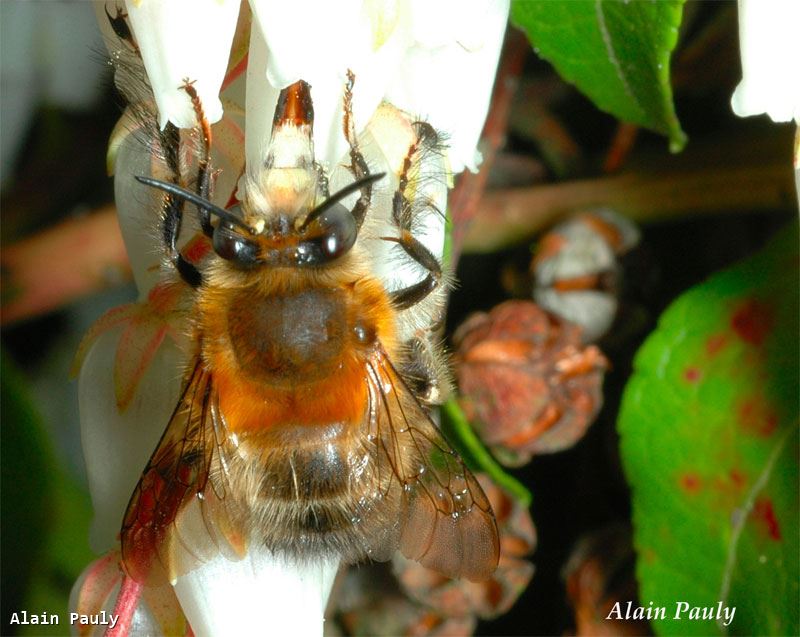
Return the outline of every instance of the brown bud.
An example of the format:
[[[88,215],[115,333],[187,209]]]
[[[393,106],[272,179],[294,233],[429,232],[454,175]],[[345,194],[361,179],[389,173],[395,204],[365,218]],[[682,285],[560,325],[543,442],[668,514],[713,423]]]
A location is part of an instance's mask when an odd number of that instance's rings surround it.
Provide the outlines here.
[[[396,635],[406,637],[468,637],[472,635],[477,624],[477,618],[472,614],[457,616],[447,616],[430,606],[409,598],[401,588],[386,563],[373,563],[350,567],[338,577],[329,605],[328,619],[325,623],[325,637],[354,637],[380,635]]]
[[[635,574],[635,554],[633,549],[630,528],[622,525],[613,525],[583,536],[574,549],[564,569],[563,577],[566,581],[567,593],[574,610],[576,635],[598,637],[652,634],[646,620],[618,619],[614,612],[615,604],[619,602],[622,615],[629,601],[635,607],[639,607]]]
[[[569,447],[582,437],[602,405],[602,380],[609,363],[596,346],[584,346],[581,341],[581,328],[547,313],[530,301],[508,301],[496,307],[491,312],[472,315],[455,333],[457,372],[462,407],[482,438],[502,462],[511,466],[523,465],[533,454],[555,452]]]
[[[614,321],[619,306],[618,291],[621,273],[618,258],[634,247],[639,242],[639,231],[630,221],[608,209],[604,209],[576,215],[555,227],[539,241],[530,268],[534,283],[533,298],[541,307],[583,327],[583,341],[592,342],[606,334]]]
[[[404,637],[468,637],[472,635],[478,621],[473,616],[455,617],[445,617],[428,607],[420,605],[405,597],[394,596],[380,600],[376,600],[375,604],[360,609],[356,612],[342,613],[340,621],[345,630],[340,630],[339,635],[348,635],[354,637],[381,635],[396,635]],[[337,637],[332,628],[329,632],[326,624],[326,637]]]

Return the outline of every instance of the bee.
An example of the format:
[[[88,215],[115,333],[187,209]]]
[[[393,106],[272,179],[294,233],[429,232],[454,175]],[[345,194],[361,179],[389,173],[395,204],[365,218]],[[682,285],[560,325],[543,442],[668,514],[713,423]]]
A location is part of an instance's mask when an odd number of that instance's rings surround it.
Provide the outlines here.
[[[377,228],[377,190],[387,174],[371,173],[354,128],[351,103],[354,78],[351,73],[344,88],[342,132],[348,142],[350,183],[330,194],[327,176],[314,157],[312,91],[301,80],[281,91],[262,164],[247,168],[240,183],[240,199],[224,209],[212,203],[211,133],[195,90],[189,80],[182,86],[192,101],[198,121],[196,175],[186,178],[179,132],[169,123],[158,139],[170,179],[136,176],[142,184],[163,191],[160,231],[169,268],[192,288],[189,330],[193,346],[178,403],[130,498],[121,528],[122,563],[128,576],[142,583],[175,579],[218,553],[237,560],[254,544],[300,559],[339,557],[346,563],[389,560],[396,551],[449,577],[489,578],[499,559],[498,533],[492,509],[479,484],[441,434],[429,413],[450,383],[428,321],[442,303],[447,278],[437,257],[414,235],[421,215],[434,213],[410,202],[409,177],[425,152],[439,142],[433,127],[419,121],[394,193],[386,200],[392,234],[376,238],[419,265],[424,274],[416,284],[390,291],[372,271],[364,237]],[[199,227],[213,248],[201,262],[191,261],[177,246],[185,204],[196,207]]]

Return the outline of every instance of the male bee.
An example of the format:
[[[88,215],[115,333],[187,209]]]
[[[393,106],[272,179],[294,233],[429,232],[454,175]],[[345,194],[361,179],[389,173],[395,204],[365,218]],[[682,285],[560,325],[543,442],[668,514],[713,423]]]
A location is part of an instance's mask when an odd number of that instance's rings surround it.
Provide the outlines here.
[[[414,123],[415,136],[392,197],[386,198],[393,234],[378,238],[421,266],[425,273],[417,283],[391,292],[371,271],[362,237],[375,215],[375,190],[385,174],[371,174],[354,129],[351,104],[354,77],[345,85],[342,130],[350,148],[347,166],[353,181],[329,194],[327,176],[314,157],[312,89],[302,80],[281,91],[262,164],[247,169],[240,185],[240,201],[224,209],[211,203],[210,131],[191,81],[183,87],[192,100],[198,120],[199,156],[196,176],[182,175],[181,136],[168,124],[159,140],[170,180],[136,176],[141,183],[163,191],[161,233],[169,266],[192,288],[191,329],[193,350],[178,403],[131,497],[121,529],[123,567],[129,576],[140,582],[176,578],[219,551],[234,559],[257,542],[274,552],[305,558],[339,556],[346,562],[389,559],[396,551],[448,576],[482,580],[494,572],[500,554],[496,523],[486,495],[429,417],[429,410],[449,381],[436,353],[435,340],[405,315],[443,292],[445,278],[439,260],[415,235],[420,209],[408,199],[409,172],[426,148],[436,143],[436,132],[426,123]],[[197,207],[199,227],[214,247],[200,263],[187,258],[177,245],[185,203]]]

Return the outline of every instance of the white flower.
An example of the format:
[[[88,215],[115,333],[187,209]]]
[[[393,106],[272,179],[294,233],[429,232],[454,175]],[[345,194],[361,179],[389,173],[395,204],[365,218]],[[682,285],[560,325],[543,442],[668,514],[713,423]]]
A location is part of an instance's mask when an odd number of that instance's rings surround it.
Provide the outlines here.
[[[356,74],[357,89],[354,93],[354,116],[357,130],[363,128],[380,102],[385,100],[414,116],[422,117],[448,137],[450,166],[456,174],[466,167],[475,170],[479,159],[476,148],[486,114],[508,14],[509,0],[430,1],[414,0],[377,0],[319,3],[308,0],[298,3],[281,3],[270,0],[253,0],[255,22],[261,29],[268,44],[266,76],[273,95],[266,102],[267,114],[275,102],[278,90],[301,78],[311,83],[317,119],[315,138],[318,158],[331,166],[348,149],[339,131],[341,118],[341,90],[348,68]],[[302,24],[303,37],[288,37],[297,27],[298,15],[316,16]]]
[[[185,78],[194,82],[209,122],[213,123],[221,119],[223,110],[218,94],[224,78],[241,0],[126,0],[125,4],[158,105],[162,129],[169,120],[179,127],[193,127],[196,120],[188,96],[180,88]]]
[[[354,113],[357,130],[364,126],[383,99],[413,115],[423,117],[449,137],[451,167],[456,174],[466,167],[474,171],[480,161],[476,148],[487,110],[509,8],[509,0],[343,0],[339,2],[252,0],[253,25],[267,45],[256,57],[251,49],[248,84],[248,159],[257,160],[280,90],[301,78],[312,85],[315,107],[315,141],[318,159],[331,167],[347,150],[340,132],[342,88],[348,68],[356,74],[358,89],[354,95]],[[185,78],[193,80],[212,124],[222,116],[219,94],[240,4],[233,0],[142,0],[125,2],[156,95],[162,127],[168,120],[183,128],[195,122],[188,96],[179,88]],[[256,87],[255,68],[264,75],[264,86]]]
[[[452,170],[456,174],[465,168],[475,172],[480,161],[477,145],[488,110],[497,65],[508,15],[509,3],[503,0],[449,0],[445,2],[431,2],[424,0],[412,0],[411,4],[413,44],[406,53],[396,78],[388,88],[385,99],[400,108],[423,117],[448,136]]]
[[[509,8],[509,0],[434,1],[410,0],[345,0],[337,2],[249,0],[253,15],[246,83],[246,153],[248,165],[262,160],[279,91],[300,78],[311,84],[315,112],[314,139],[317,160],[334,174],[348,148],[342,129],[342,95],[348,69],[357,76],[353,96],[355,129],[373,136],[391,171],[398,172],[405,151],[382,134],[396,119],[396,107],[444,132],[450,146],[449,159],[451,170],[475,169],[479,158],[476,147],[488,106]],[[176,403],[185,353],[171,339],[165,339],[125,413],[116,408],[112,369],[121,333],[117,328],[99,338],[87,354],[80,378],[82,434],[96,516],[93,531],[94,548],[103,549],[113,545],[127,500]],[[264,548],[254,547],[239,563],[220,557],[177,579],[173,586],[196,635],[275,634],[321,635],[324,608],[339,563],[335,560],[292,563],[274,557]],[[228,104],[219,96],[240,9],[238,0],[126,0],[126,9],[155,94],[160,125],[195,126],[195,116],[188,95],[180,88],[185,79],[193,82],[211,124],[219,120]],[[132,135],[116,149],[116,202],[140,297],[144,301],[160,278],[157,266],[164,254],[155,232],[157,206],[148,206],[148,194],[131,176],[148,173],[149,161]],[[443,218],[421,229],[421,240],[436,254],[441,256],[444,242]],[[444,210],[447,185],[440,179],[414,195],[429,197]],[[110,35],[105,14],[98,10],[104,31]],[[440,159],[435,170],[446,172],[446,162]]]
[[[339,560],[321,560],[314,562],[295,562],[276,557],[264,547],[253,547],[242,561],[234,562],[219,558],[179,578],[174,588],[186,616],[197,636],[236,637],[243,635],[291,635],[306,636],[321,635],[325,606],[339,566]]]
[[[743,78],[733,94],[732,107],[735,113],[742,117],[767,113],[776,123],[793,120],[800,122],[800,74],[797,69],[800,62],[800,3],[796,0],[739,0],[739,25]]]

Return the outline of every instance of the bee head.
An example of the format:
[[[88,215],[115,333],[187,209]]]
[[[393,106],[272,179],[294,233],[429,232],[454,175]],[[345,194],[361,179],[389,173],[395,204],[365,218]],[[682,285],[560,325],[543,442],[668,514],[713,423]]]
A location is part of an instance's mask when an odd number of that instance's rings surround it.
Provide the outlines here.
[[[322,267],[345,255],[354,245],[358,235],[358,225],[352,211],[341,202],[349,195],[382,178],[385,172],[374,175],[370,175],[343,188],[310,211],[303,222],[295,229],[289,224],[279,223],[277,228],[253,228],[244,221],[241,207],[236,205],[226,210],[196,194],[175,184],[143,176],[135,177],[139,182],[160,189],[176,197],[194,204],[199,208],[219,218],[211,236],[213,249],[219,257],[242,269],[249,269],[262,265],[293,267]]]

